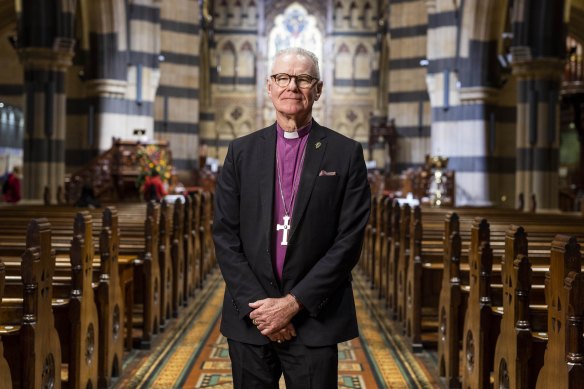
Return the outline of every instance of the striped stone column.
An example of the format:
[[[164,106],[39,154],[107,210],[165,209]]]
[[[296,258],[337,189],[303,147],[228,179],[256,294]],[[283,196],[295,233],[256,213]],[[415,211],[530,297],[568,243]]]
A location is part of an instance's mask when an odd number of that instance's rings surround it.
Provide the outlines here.
[[[23,150],[23,186],[22,191],[24,199],[35,200],[42,200],[45,188],[49,189],[51,203],[56,202],[57,188],[64,185],[65,175],[65,151],[66,111],[65,72],[72,62],[73,52],[70,48],[62,47],[47,48],[43,47],[26,47],[20,50],[20,56],[24,67],[25,125],[25,130]]]
[[[517,147],[516,154],[517,160],[516,193],[525,196],[524,210],[530,210],[532,195],[535,198],[537,209],[558,209],[559,133],[559,97],[564,66],[564,61],[557,58],[539,58],[532,60],[517,62],[513,62],[513,73],[518,77],[517,84]]]

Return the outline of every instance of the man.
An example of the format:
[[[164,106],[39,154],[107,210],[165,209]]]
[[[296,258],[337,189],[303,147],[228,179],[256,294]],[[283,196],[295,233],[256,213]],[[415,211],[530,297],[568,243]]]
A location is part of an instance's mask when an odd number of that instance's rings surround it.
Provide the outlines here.
[[[217,257],[226,285],[222,315],[221,332],[228,340],[235,388],[278,388],[278,382],[283,372],[287,388],[311,388],[324,389],[337,387],[338,357],[337,344],[358,336],[358,331],[351,282],[351,271],[358,261],[370,208],[370,195],[362,148],[360,144],[316,123],[312,118],[312,106],[322,93],[323,83],[319,78],[318,60],[311,52],[296,47],[280,51],[275,58],[271,75],[267,81],[267,90],[276,111],[277,122],[271,126],[231,142],[217,185],[213,230]]]
[[[2,186],[2,195],[4,201],[10,203],[15,203],[19,202],[21,198],[20,183],[20,166],[14,166],[12,172],[8,174],[5,181]]]

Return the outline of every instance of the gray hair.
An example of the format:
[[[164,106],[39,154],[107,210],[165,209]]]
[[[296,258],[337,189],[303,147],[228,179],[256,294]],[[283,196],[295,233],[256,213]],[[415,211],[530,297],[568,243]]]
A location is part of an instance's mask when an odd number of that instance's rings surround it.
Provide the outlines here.
[[[300,55],[311,60],[313,63],[314,69],[316,73],[316,77],[320,79],[320,75],[319,62],[317,56],[312,52],[303,48],[299,47],[288,47],[277,52],[274,57],[274,62],[280,57],[284,55],[291,54]]]

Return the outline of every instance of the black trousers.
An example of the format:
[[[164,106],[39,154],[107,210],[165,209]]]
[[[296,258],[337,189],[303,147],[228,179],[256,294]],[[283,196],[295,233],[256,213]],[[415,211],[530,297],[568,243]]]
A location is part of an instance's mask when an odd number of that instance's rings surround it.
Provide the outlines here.
[[[337,345],[322,347],[308,347],[295,340],[290,341],[280,344],[272,342],[262,346],[247,344],[228,339],[229,351],[232,367],[234,389],[278,389],[280,377],[283,373],[287,389],[333,389],[338,387],[338,350]]]

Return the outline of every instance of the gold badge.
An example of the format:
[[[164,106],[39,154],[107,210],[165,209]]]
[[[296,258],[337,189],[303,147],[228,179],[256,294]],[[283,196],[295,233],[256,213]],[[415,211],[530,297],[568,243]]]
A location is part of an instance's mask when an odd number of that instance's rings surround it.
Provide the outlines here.
[[[321,147],[322,143],[320,141],[315,144],[315,149],[319,149]]]

